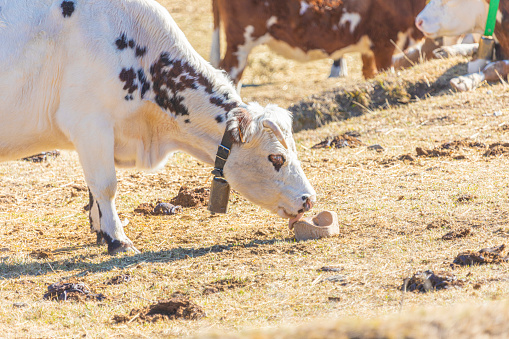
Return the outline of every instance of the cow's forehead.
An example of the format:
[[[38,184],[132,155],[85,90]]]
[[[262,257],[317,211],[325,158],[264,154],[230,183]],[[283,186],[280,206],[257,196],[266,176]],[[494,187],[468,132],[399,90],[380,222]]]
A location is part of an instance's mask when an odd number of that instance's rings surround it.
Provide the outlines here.
[[[292,127],[292,117],[291,113],[287,110],[280,107],[274,104],[270,104],[264,107],[263,107],[256,103],[249,103],[248,107],[250,111],[254,116],[256,120],[262,121],[265,119],[269,119],[278,125],[286,135],[287,134],[291,135]]]

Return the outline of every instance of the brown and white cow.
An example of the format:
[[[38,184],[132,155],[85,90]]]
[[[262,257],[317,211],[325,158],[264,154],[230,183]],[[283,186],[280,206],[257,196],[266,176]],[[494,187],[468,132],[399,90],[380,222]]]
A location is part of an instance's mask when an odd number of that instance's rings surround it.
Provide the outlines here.
[[[346,53],[358,52],[362,54],[363,66],[362,73],[367,78],[371,78],[380,70],[389,69],[392,65],[392,57],[397,47],[403,50],[408,37],[419,40],[423,35],[415,28],[414,21],[416,16],[425,6],[427,0],[238,0],[234,1],[224,0],[213,0],[214,22],[214,34],[210,61],[214,65],[222,68],[229,72],[234,81],[238,83],[246,66],[249,53],[257,45],[266,44],[277,53],[289,58],[304,62],[318,59],[329,58],[337,59]],[[226,54],[220,62],[219,35],[220,20],[223,22],[227,45]]]
[[[428,37],[434,38],[446,35],[456,35],[468,33],[483,33],[486,23],[489,5],[489,0],[431,0],[425,8],[416,19],[416,26]],[[497,81],[501,78],[505,78],[509,73],[509,61],[499,61],[490,63],[485,67],[481,67],[481,72],[476,71],[480,68],[469,65],[469,69],[472,69],[472,73],[465,76],[458,77],[451,80],[451,85],[459,91],[463,91],[470,90],[475,88],[484,81]],[[509,56],[509,0],[501,0],[500,3],[494,35],[500,46],[500,55]],[[483,60],[479,60],[483,66],[487,63]],[[472,65],[480,65],[477,61]]]

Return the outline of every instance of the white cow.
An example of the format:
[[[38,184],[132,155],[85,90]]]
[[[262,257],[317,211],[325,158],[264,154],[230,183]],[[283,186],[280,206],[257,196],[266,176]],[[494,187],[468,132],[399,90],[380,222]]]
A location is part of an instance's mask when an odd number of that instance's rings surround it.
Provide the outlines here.
[[[315,192],[301,169],[291,131],[291,117],[289,112],[273,105],[263,108],[256,104],[244,105],[231,82],[222,72],[216,70],[195,52],[166,10],[154,0],[42,0],[24,1],[0,0],[0,161],[12,160],[49,149],[76,149],[91,193],[90,221],[92,230],[107,242],[110,255],[122,251],[137,251],[124,232],[114,202],[117,186],[115,166],[153,169],[162,166],[170,153],[182,150],[209,164],[214,164],[218,147],[224,137],[234,143],[224,168],[224,175],[231,185],[250,200],[294,222],[310,209],[315,199]]]
[[[416,26],[423,32],[426,37],[435,38],[446,36],[456,36],[469,33],[477,33],[481,34],[484,32],[489,5],[485,0],[431,0],[416,18]]]
[[[485,27],[490,3],[486,0],[431,0],[421,13],[416,17],[416,26],[428,37],[434,38],[449,35],[459,35],[469,33],[483,34]],[[460,77],[451,80],[451,85],[459,91],[464,91],[474,89],[485,80],[490,81],[498,81],[501,77],[505,77],[509,72],[509,61],[501,61],[490,63],[485,67],[487,61],[480,59],[469,63],[469,70],[470,74]],[[501,49],[503,54],[508,55],[509,49],[509,33],[505,30],[501,24],[507,16],[506,5],[502,0],[500,8],[497,14],[497,21],[498,25],[495,28],[495,38],[499,40]]]

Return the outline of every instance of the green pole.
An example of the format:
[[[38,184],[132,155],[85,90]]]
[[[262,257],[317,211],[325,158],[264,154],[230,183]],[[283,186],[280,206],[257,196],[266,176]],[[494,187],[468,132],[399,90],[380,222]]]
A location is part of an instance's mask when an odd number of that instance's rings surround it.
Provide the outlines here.
[[[489,10],[488,14],[487,19],[484,36],[492,36],[494,33],[494,29],[495,27],[497,14],[500,0],[491,0],[489,6]]]

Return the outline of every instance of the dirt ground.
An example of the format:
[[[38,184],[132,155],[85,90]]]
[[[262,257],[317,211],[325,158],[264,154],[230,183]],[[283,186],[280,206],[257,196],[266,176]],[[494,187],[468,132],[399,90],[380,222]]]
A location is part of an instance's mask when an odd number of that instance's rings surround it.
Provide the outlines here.
[[[183,185],[191,189],[209,188],[211,167],[179,152],[160,173],[149,173],[132,170],[118,171],[119,192],[116,201],[121,220],[127,219],[126,233],[143,253],[108,257],[105,246],[95,246],[95,236],[90,233],[87,211],[88,194],[76,153],[65,152],[41,162],[11,161],[0,165],[0,337],[52,338],[57,337],[188,337],[213,332],[226,333],[283,326],[288,328],[311,321],[356,316],[364,319],[390,314],[405,314],[418,307],[447,307],[459,303],[477,304],[508,297],[509,267],[504,257],[484,265],[466,266],[453,263],[459,254],[509,244],[509,177],[509,152],[503,151],[509,138],[509,92],[506,84],[487,85],[467,94],[448,91],[421,99],[410,98],[401,104],[376,108],[356,117],[294,134],[304,170],[319,195],[314,211],[336,210],[341,225],[338,237],[296,243],[286,221],[248,202],[235,191],[230,196],[229,214],[211,216],[204,206],[185,207],[175,215],[155,215],[133,211],[140,205],[172,201]],[[349,79],[327,80],[330,61],[300,64],[277,57],[263,47],[257,49],[245,74],[242,95],[246,101],[272,102],[287,107],[324,90],[362,83],[358,56],[348,56],[352,75]],[[209,0],[163,1],[194,47],[208,58],[212,23]],[[144,321],[135,310],[150,310],[152,305],[175,298],[204,312],[204,317],[162,317],[157,321]],[[430,270],[463,282],[459,286],[425,293],[401,291],[405,279]],[[90,292],[105,299],[52,300],[43,298],[51,283],[84,283]],[[401,77],[422,77],[444,74],[453,67],[465,68],[465,59],[436,61],[402,72]],[[363,143],[353,147],[311,149],[317,143],[350,132]],[[377,144],[383,148],[369,148]]]

